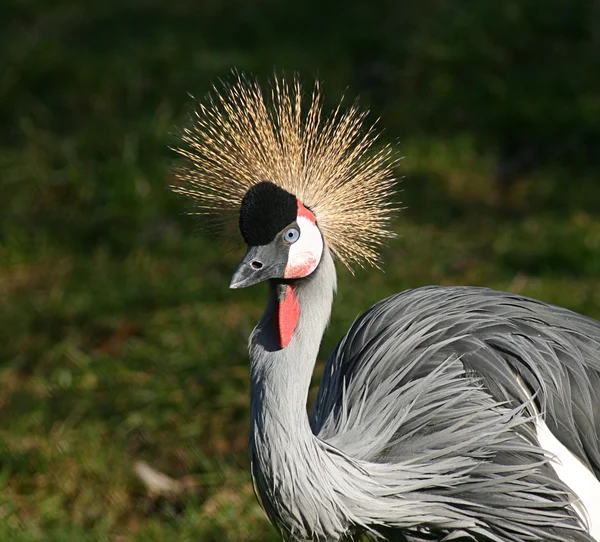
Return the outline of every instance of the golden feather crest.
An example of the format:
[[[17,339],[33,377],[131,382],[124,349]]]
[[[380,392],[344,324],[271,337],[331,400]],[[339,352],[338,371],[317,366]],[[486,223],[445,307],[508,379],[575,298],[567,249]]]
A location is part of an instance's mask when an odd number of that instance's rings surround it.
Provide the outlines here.
[[[313,212],[326,243],[335,256],[350,268],[352,263],[377,265],[378,252],[386,238],[392,237],[390,222],[394,209],[392,197],[396,180],[392,171],[396,163],[389,145],[376,150],[374,146],[377,136],[373,126],[365,127],[366,114],[354,106],[343,112],[341,103],[328,117],[323,114],[322,95],[317,81],[308,102],[304,103],[302,88],[298,80],[276,77],[266,92],[256,82],[238,74],[232,84],[214,90],[196,110],[191,125],[183,131],[183,147],[174,149],[186,159],[178,173],[179,183],[174,190],[193,199],[199,214],[224,215],[239,211],[243,197],[250,188],[261,181],[271,181],[294,195]]]

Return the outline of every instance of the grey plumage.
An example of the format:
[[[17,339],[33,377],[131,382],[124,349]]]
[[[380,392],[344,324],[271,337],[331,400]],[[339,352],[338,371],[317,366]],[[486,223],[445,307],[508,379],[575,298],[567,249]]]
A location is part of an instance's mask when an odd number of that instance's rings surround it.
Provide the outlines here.
[[[298,284],[299,303],[311,309],[301,313],[294,341],[285,349],[276,348],[271,333],[276,291],[272,290],[271,301],[250,342],[252,369],[252,421],[251,444],[254,477],[258,493],[272,522],[291,540],[351,540],[362,533],[391,540],[450,540],[461,539],[505,541],[541,540],[571,542],[592,540],[569,503],[573,496],[557,477],[535,439],[530,401],[515,383],[514,375],[521,375],[561,441],[598,474],[599,423],[600,323],[566,310],[518,296],[480,288],[424,288],[398,294],[375,305],[358,320],[328,359],[310,427],[305,408],[312,370],[329,313],[335,284],[335,269],[327,250],[317,271]]]
[[[331,412],[335,391],[343,387],[340,380],[357,381],[360,386],[384,384],[399,369],[407,370],[406,380],[417,378],[450,356],[458,357],[464,369],[482,382],[496,400],[505,401],[514,406],[527,400],[513,378],[515,374],[521,377],[534,395],[541,410],[547,412],[547,420],[558,439],[600,477],[600,323],[565,309],[521,296],[483,288],[465,287],[426,287],[397,294],[376,304],[355,323],[331,356],[320,391],[315,420],[323,419],[322,412]],[[415,369],[408,371],[410,356],[423,356]],[[356,403],[358,397],[348,397],[348,401]],[[315,429],[318,433],[323,425],[317,422]]]

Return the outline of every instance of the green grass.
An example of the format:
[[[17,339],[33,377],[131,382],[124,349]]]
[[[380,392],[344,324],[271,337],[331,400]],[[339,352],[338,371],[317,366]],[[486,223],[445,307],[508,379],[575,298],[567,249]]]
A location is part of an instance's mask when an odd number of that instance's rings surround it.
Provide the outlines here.
[[[1,37],[7,68],[0,73],[0,99],[11,106],[1,112],[0,157],[0,411],[0,541],[98,541],[227,540],[244,542],[278,540],[253,497],[247,453],[248,400],[247,337],[261,314],[265,289],[228,291],[228,279],[242,253],[203,235],[197,221],[183,214],[187,206],[167,191],[173,154],[167,149],[175,127],[185,121],[188,91],[201,96],[212,78],[224,75],[233,66],[266,74],[274,64],[287,68],[307,67],[309,74],[323,69],[335,90],[347,84],[343,71],[317,62],[318,55],[289,44],[271,52],[263,41],[251,48],[208,27],[226,30],[225,15],[208,2],[200,16],[189,3],[177,1],[170,12],[151,2],[102,8],[66,2],[52,11],[40,0],[2,8],[14,23]],[[393,226],[399,236],[384,252],[384,272],[365,270],[353,276],[340,268],[339,292],[318,368],[355,317],[376,301],[397,291],[427,284],[463,284],[484,285],[526,294],[600,318],[600,218],[600,190],[594,173],[555,168],[540,169],[516,183],[507,200],[499,202],[492,174],[497,156],[481,149],[476,136],[456,133],[447,136],[402,138],[401,199],[407,207]],[[186,489],[178,496],[152,495],[133,472],[138,460],[184,483]],[[251,10],[235,16],[246,25],[254,24]],[[382,116],[382,125],[401,125],[399,118]],[[202,15],[208,17],[202,32],[197,28]]]

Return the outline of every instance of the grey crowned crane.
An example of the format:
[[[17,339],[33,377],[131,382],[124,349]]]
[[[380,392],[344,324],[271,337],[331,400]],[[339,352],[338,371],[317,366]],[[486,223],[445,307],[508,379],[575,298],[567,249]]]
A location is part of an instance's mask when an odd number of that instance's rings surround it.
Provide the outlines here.
[[[374,150],[375,132],[364,128],[365,116],[354,107],[324,117],[318,85],[304,103],[299,82],[276,77],[267,93],[255,82],[239,76],[200,104],[178,150],[185,158],[176,190],[194,199],[199,213],[237,218],[248,251],[231,279],[231,289],[269,281],[267,308],[249,340],[251,380],[251,456],[254,487],[269,518],[285,539],[297,541],[327,541],[368,539],[396,541],[465,540],[504,542],[534,541],[587,542],[600,539],[600,322],[558,307],[517,295],[476,287],[426,287],[399,293],[374,305],[355,321],[328,359],[312,417],[307,416],[307,395],[321,340],[328,323],[336,285],[335,258],[347,265],[377,262],[378,249],[389,235],[395,163],[390,148]]]

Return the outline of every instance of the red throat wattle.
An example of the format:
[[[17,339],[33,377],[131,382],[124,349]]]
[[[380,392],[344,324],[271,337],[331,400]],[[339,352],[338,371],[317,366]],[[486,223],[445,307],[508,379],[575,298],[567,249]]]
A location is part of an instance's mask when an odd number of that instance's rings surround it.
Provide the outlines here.
[[[300,311],[300,307],[298,299],[295,293],[295,285],[286,285],[282,297],[279,301],[277,327],[279,343],[281,348],[287,347],[291,341],[299,319]]]

